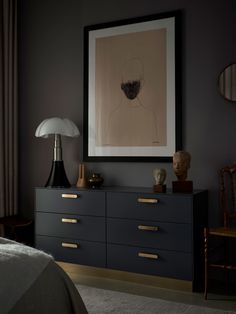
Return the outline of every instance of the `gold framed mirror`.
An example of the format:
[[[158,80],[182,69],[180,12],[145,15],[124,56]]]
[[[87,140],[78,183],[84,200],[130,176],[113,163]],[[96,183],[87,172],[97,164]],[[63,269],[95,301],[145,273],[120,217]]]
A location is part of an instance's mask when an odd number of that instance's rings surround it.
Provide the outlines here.
[[[218,85],[219,83],[219,90],[221,95],[227,100],[231,101],[236,102],[236,63],[232,63],[225,67],[225,69],[220,73],[219,80]]]

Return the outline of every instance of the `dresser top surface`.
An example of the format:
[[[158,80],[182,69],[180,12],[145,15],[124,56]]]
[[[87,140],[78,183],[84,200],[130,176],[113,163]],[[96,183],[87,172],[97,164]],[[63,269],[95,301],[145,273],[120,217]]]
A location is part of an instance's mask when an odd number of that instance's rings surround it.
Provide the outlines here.
[[[36,187],[36,189],[57,190],[65,190],[69,192],[78,191],[86,191],[107,192],[112,192],[133,193],[144,193],[156,195],[158,194],[165,195],[183,195],[187,196],[188,195],[190,196],[204,192],[208,191],[206,190],[195,189],[192,193],[173,193],[171,188],[167,189],[166,193],[157,193],[153,191],[153,188],[149,187],[141,187],[121,186],[103,186],[99,188],[78,188],[75,186],[73,186],[69,188],[58,188],[54,187],[52,188],[40,187]]]

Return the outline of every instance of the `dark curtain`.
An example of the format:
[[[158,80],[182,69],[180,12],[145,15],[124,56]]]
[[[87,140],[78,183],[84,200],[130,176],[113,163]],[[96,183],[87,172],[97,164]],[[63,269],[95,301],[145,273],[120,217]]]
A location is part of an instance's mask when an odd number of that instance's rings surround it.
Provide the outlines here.
[[[0,0],[0,66],[1,64],[0,73],[0,217],[8,216],[17,214],[18,210],[18,112],[17,77],[17,0]]]

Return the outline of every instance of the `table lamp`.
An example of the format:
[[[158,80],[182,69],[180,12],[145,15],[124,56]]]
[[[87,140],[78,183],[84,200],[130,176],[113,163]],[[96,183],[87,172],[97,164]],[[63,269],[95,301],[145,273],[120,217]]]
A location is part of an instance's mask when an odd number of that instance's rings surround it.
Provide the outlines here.
[[[41,122],[37,128],[35,134],[36,137],[40,137],[47,138],[52,135],[54,136],[54,149],[52,165],[49,177],[44,187],[69,187],[71,186],[67,178],[62,157],[62,153],[61,136],[76,137],[80,134],[79,130],[75,124],[71,120],[67,119],[63,119],[56,117],[46,119]]]

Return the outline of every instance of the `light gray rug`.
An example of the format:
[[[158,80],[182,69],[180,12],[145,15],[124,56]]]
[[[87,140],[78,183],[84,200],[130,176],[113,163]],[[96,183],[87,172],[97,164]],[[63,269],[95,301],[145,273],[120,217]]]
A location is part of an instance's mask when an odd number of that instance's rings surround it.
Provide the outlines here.
[[[215,314],[225,314],[236,313],[232,311],[226,311],[198,306],[152,298],[141,296],[120,292],[108,290],[81,285],[76,285],[77,288],[85,304],[89,314],[100,314],[104,313],[121,314],[167,314]]]

